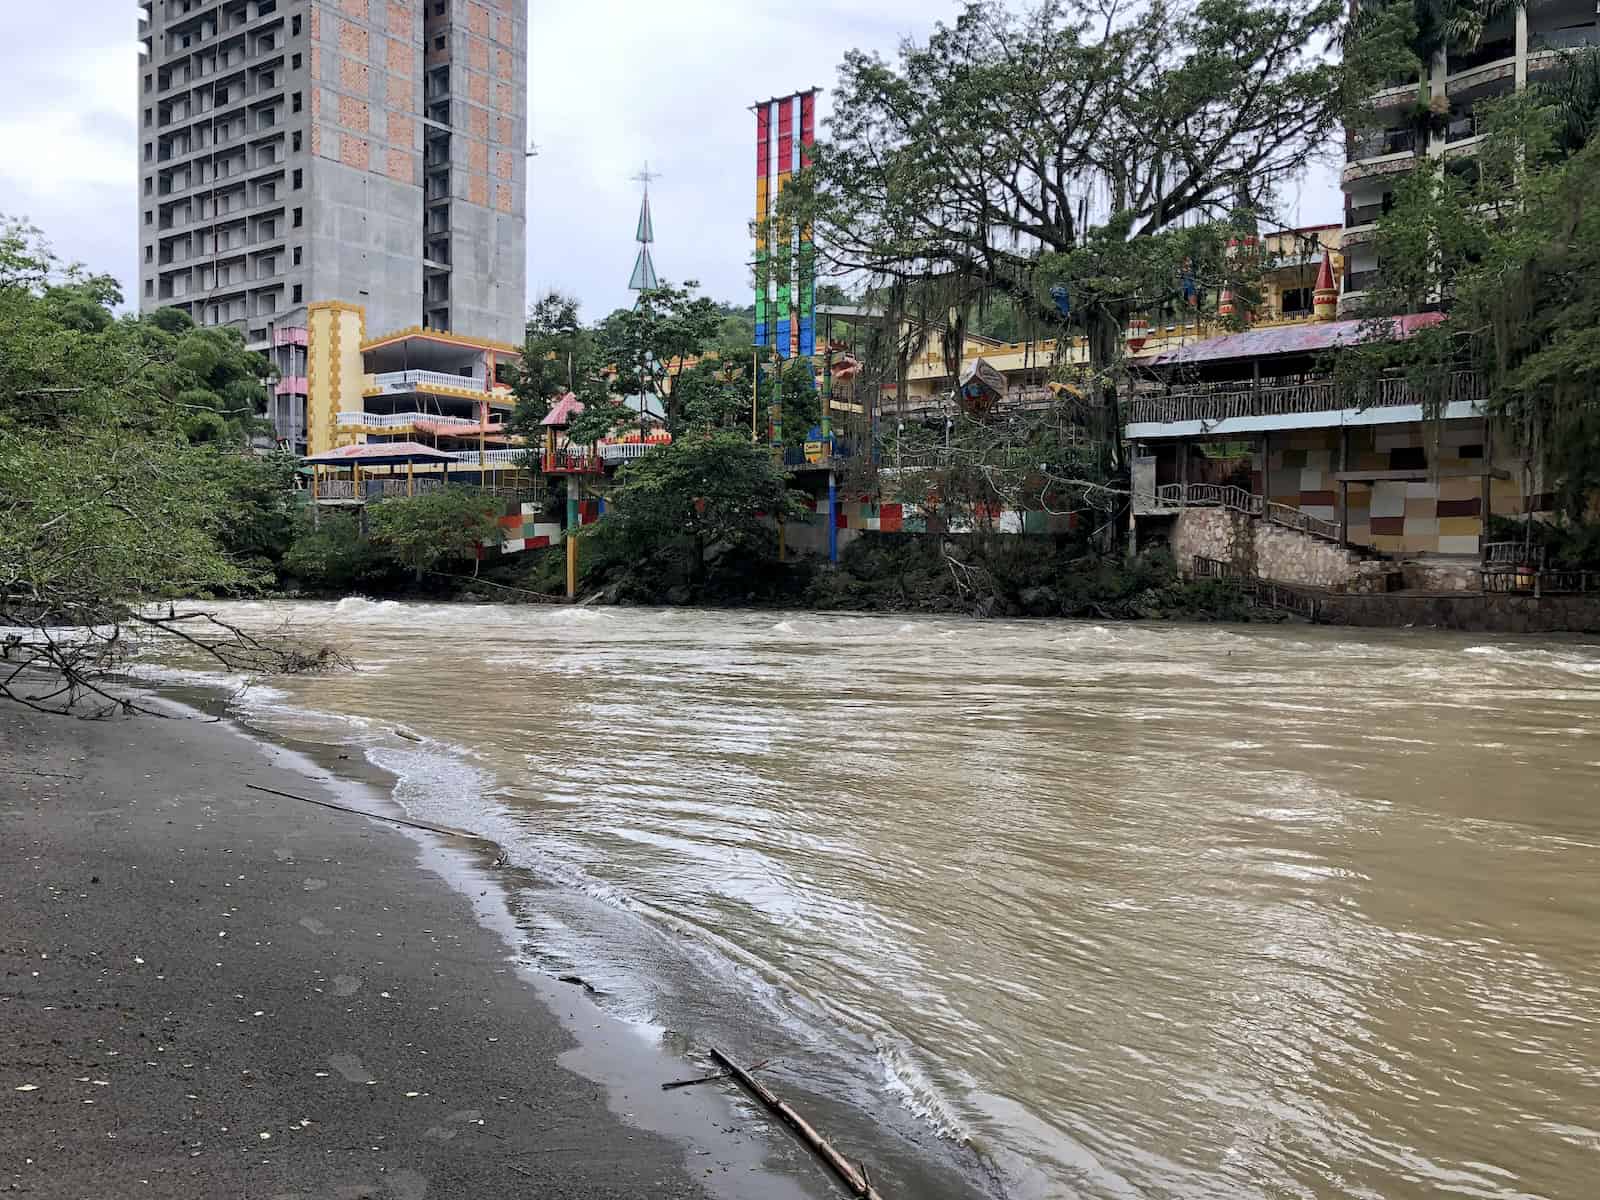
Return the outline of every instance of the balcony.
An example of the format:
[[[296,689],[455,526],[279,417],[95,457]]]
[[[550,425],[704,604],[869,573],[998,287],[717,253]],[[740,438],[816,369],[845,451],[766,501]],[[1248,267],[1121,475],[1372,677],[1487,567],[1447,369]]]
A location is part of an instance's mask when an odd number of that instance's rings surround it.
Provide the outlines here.
[[[499,467],[510,466],[531,466],[536,459],[530,459],[530,451],[521,448],[511,449],[492,449],[449,452],[456,461],[466,466],[476,466],[480,464]]]
[[[603,474],[605,465],[601,456],[586,450],[566,448],[552,452],[546,451],[540,459],[541,468],[546,474],[597,475]]]
[[[1349,294],[1365,292],[1381,285],[1381,272],[1375,268],[1366,270],[1348,270],[1344,277],[1344,293]]]
[[[1403,378],[1380,379],[1373,394],[1362,397],[1340,388],[1330,376],[1298,384],[1255,388],[1230,384],[1180,386],[1165,394],[1138,397],[1128,405],[1128,425],[1196,422],[1208,425],[1239,419],[1304,415],[1424,404],[1425,397],[1413,391]],[[1476,402],[1482,395],[1481,380],[1476,372],[1453,372],[1447,383],[1447,403]]]
[[[401,394],[423,391],[441,391],[448,394],[469,394],[474,398],[487,398],[494,395],[482,380],[473,377],[426,370],[409,370],[379,373],[372,376],[372,383],[366,394]]]
[[[1593,24],[1582,24],[1531,35],[1527,65],[1529,76],[1542,75],[1565,71],[1567,55],[1600,44],[1600,26]]]
[[[1544,32],[1533,33],[1530,37],[1530,52],[1547,51],[1567,51],[1578,50],[1600,43],[1600,27],[1593,23],[1575,25]]]
[[[480,429],[480,422],[475,419],[455,417],[417,411],[393,413],[374,413],[343,411],[337,414],[338,424],[342,427],[390,431],[407,428],[424,423],[440,426],[454,427],[474,431]],[[491,424],[486,431],[497,431],[497,427]]]
[[[1352,139],[1348,154],[1349,161],[1355,161],[1403,153],[1413,153],[1416,148],[1416,132],[1408,128],[1394,128]]]
[[[663,443],[653,442],[602,442],[598,448],[602,460],[608,467],[638,460]]]
[[[1445,84],[1446,96],[1453,97],[1469,93],[1480,94],[1494,94],[1514,87],[1516,70],[1515,43],[1510,38],[1481,43],[1476,49],[1467,54],[1450,56]]]
[[[1389,204],[1382,201],[1359,205],[1346,205],[1344,227],[1351,228],[1375,223],[1389,211]]]

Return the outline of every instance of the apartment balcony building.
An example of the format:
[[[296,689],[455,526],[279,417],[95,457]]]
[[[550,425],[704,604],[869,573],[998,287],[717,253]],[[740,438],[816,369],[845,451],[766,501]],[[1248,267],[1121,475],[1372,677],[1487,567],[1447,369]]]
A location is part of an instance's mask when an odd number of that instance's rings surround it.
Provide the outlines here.
[[[1474,148],[1482,137],[1478,106],[1564,70],[1567,52],[1600,43],[1595,0],[1547,0],[1543,3],[1520,6],[1490,22],[1476,46],[1440,52],[1429,66],[1425,92],[1438,117],[1424,126],[1407,119],[1418,103],[1421,80],[1400,80],[1372,97],[1376,114],[1389,122],[1385,127],[1349,136],[1341,183],[1345,196],[1345,218],[1340,244],[1347,258],[1340,313],[1359,311],[1364,296],[1381,282],[1381,268],[1373,246],[1377,221],[1392,205],[1395,179],[1411,170],[1420,156],[1445,159],[1447,169],[1472,172]]]
[[[140,78],[140,307],[174,306],[186,312],[199,324],[236,326],[252,346],[267,351],[275,320],[305,292],[299,259],[285,236],[294,222],[295,196],[305,188],[304,135],[291,129],[293,113],[302,109],[305,72],[304,17],[286,0],[154,0],[141,24],[142,60]]]

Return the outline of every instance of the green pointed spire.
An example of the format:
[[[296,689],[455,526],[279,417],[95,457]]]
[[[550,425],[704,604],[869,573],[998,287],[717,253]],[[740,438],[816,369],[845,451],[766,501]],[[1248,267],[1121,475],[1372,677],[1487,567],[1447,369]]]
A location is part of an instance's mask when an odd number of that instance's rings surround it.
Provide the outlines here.
[[[654,241],[653,228],[649,204],[648,191],[646,190],[643,197],[637,227],[635,240],[641,243],[649,243]]]
[[[641,245],[632,273],[628,287],[634,291],[653,290],[658,288],[659,284],[649,251],[648,245]]]

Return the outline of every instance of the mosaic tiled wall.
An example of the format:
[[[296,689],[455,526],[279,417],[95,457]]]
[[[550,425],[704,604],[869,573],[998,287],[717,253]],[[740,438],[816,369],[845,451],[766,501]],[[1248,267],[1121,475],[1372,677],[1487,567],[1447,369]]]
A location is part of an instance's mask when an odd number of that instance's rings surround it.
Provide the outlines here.
[[[1482,530],[1482,475],[1474,474],[1412,480],[1386,480],[1349,484],[1348,540],[1386,552],[1477,554]],[[1349,471],[1483,471],[1487,465],[1505,469],[1510,478],[1490,478],[1490,508],[1495,515],[1515,515],[1524,511],[1517,460],[1497,454],[1492,465],[1485,462],[1485,433],[1482,421],[1452,421],[1438,427],[1422,423],[1356,427],[1349,429]],[[1332,477],[1339,468],[1339,429],[1314,429],[1273,433],[1265,492],[1271,501],[1295,507],[1324,520],[1337,521],[1340,484]],[[1548,509],[1548,497],[1533,496],[1534,511]],[[1259,491],[1261,460],[1258,450],[1252,462]]]
[[[563,539],[563,522],[539,520],[544,506],[536,504],[509,502],[506,507],[510,510],[498,518],[502,536],[500,551],[507,554],[559,545]],[[589,525],[598,520],[600,515],[600,504],[598,500],[581,500],[579,504],[580,525]]]

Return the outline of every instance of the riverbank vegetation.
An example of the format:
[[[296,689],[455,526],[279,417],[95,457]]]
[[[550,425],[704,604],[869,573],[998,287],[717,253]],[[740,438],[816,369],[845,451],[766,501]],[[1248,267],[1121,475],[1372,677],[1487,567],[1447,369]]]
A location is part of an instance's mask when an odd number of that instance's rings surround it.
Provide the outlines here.
[[[265,399],[266,363],[246,351],[236,331],[196,329],[181,313],[161,312],[142,318],[114,315],[122,299],[115,281],[57,261],[36,229],[0,217],[0,623],[8,627],[0,650],[0,697],[59,712],[87,703],[96,712],[123,704],[105,684],[151,636],[182,640],[232,665],[279,668],[315,662],[319,653],[249,638],[190,611],[146,608],[141,601],[243,591],[272,585],[275,563],[293,537],[292,460],[242,455]]]

